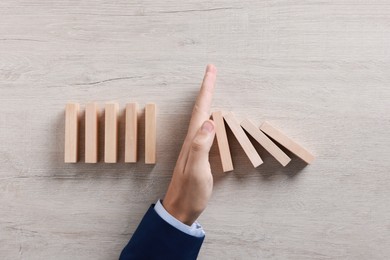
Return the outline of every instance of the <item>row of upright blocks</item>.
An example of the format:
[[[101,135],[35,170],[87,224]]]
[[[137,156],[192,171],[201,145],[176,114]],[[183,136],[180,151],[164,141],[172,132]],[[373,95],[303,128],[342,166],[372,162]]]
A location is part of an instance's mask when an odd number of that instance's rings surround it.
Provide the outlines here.
[[[79,133],[79,123],[80,105],[77,103],[67,103],[65,111],[65,150],[64,159],[65,163],[75,163],[78,161]],[[118,156],[118,119],[119,105],[116,103],[105,103],[104,127],[104,163],[116,163]],[[98,128],[99,108],[97,103],[88,103],[85,107],[85,163],[98,163]],[[127,103],[125,111],[125,162],[132,163],[137,162],[137,156],[138,116],[138,103]],[[145,164],[156,164],[156,104],[150,103],[145,105]]]

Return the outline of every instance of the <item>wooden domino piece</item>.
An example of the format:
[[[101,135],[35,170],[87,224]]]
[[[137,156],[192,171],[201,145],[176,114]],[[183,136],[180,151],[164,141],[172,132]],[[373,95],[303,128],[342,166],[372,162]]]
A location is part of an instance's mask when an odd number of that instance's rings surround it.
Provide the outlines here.
[[[76,163],[78,160],[78,139],[79,117],[79,107],[80,107],[78,103],[67,103],[65,110],[65,135],[64,158],[64,163]]]
[[[254,167],[257,167],[263,163],[262,159],[261,158],[252,144],[242,128],[231,112],[230,112],[226,114],[225,113],[224,118],[226,122],[230,128],[243,149],[250,160]]]
[[[148,164],[155,164],[156,162],[156,105],[152,103],[150,103],[145,106],[145,163]]]
[[[97,103],[93,102],[94,103],[89,103],[86,105],[85,112],[85,162],[88,163],[97,163],[98,159],[98,117],[99,113],[98,108],[99,110]]]
[[[105,127],[104,158],[105,163],[117,163],[118,135],[118,111],[119,107],[117,103],[106,103],[105,108]]]
[[[221,111],[217,111],[212,113],[212,117],[215,125],[216,135],[219,151],[222,164],[223,172],[232,171],[233,169],[233,165],[229,146],[223,117]]]
[[[285,167],[291,160],[280,148],[261,131],[260,130],[256,125],[249,120],[245,118],[241,123],[242,128],[245,130],[260,144],[281,164]]]
[[[136,103],[130,103],[126,105],[125,118],[126,118],[125,133],[125,162],[129,163],[133,163],[137,161],[137,131],[138,125],[137,127],[138,111],[138,104]]]
[[[261,132],[262,131],[280,144],[300,158],[304,161],[309,164],[313,162],[315,158],[312,154],[300,145],[288,137],[282,132],[278,129],[274,127],[268,122],[264,122],[260,127]]]

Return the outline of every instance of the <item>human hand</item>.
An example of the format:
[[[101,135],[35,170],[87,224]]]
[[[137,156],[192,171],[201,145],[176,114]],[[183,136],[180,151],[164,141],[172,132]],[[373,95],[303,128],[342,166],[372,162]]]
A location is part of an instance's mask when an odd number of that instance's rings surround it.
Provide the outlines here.
[[[174,170],[172,178],[165,197],[163,201],[163,206],[170,214],[183,223],[188,225],[192,225],[206,207],[212,192],[213,184],[213,178],[210,167],[209,160],[209,152],[213,142],[215,134],[215,127],[213,121],[209,120],[210,114],[210,110],[216,79],[216,68],[212,65],[208,65],[204,77],[202,85],[193,110],[186,138],[185,139]]]

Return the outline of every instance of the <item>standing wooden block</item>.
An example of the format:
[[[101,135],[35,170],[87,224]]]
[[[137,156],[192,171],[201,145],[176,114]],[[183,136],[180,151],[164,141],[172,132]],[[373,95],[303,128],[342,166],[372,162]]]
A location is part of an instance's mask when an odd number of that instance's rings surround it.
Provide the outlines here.
[[[79,104],[75,103],[67,103],[65,110],[65,130],[64,163],[76,163],[78,160],[78,139],[79,117]]]
[[[223,172],[232,171],[233,169],[233,165],[229,146],[223,117],[221,111],[217,111],[212,113],[212,116],[215,126],[217,140],[220,156],[222,164]]]
[[[130,103],[126,105],[126,113],[125,118],[126,116],[125,137],[125,162],[133,163],[137,161],[137,130],[138,108],[138,104],[136,103]]]
[[[88,163],[97,163],[98,159],[98,113],[99,115],[98,107],[97,103],[89,103],[86,105],[85,112],[85,162]]]
[[[307,163],[309,164],[313,162],[315,158],[312,154],[300,145],[288,137],[283,133],[281,131],[274,127],[268,122],[264,122],[259,129],[290,151]]]
[[[107,103],[105,106],[105,142],[104,147],[105,145],[104,159],[106,163],[115,163],[117,162],[117,158],[118,130],[118,109],[119,107],[117,103]]]
[[[241,126],[258,142],[280,163],[284,166],[286,166],[291,160],[275,143],[271,140],[254,124],[249,120],[245,119],[246,120],[242,121]]]
[[[226,122],[241,145],[246,154],[250,160],[254,167],[257,167],[263,163],[263,162],[261,158],[252,144],[242,128],[231,112],[230,112],[225,115],[224,116]]]
[[[145,110],[145,163],[148,164],[155,164],[156,162],[156,105],[151,103],[146,105]]]

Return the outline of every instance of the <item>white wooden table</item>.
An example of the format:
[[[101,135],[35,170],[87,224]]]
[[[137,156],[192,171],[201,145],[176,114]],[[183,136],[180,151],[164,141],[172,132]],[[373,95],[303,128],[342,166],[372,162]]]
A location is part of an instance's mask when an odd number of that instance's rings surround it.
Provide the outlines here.
[[[255,170],[233,137],[231,143],[235,172],[222,174],[217,147],[213,147],[210,157],[215,179],[214,193],[209,206],[200,219],[207,235],[198,259],[388,259],[390,252],[390,11],[389,0],[295,1],[174,1],[91,1],[1,0],[0,9],[0,259],[117,259],[120,252],[131,236],[149,205],[164,195],[182,142],[184,138],[190,113],[206,64],[212,61],[220,71],[213,107],[230,110],[259,122],[269,120],[318,156],[313,165],[307,166],[295,157],[290,165],[283,168],[260,147],[256,146],[265,163]],[[67,101],[76,101],[84,105],[89,101],[118,101],[122,111],[126,102],[138,101],[142,108],[147,101],[158,104],[158,162],[154,167],[143,164],[144,147],[140,145],[141,161],[135,165],[123,164],[123,144],[120,149],[120,164],[63,164],[64,108]],[[123,123],[121,133],[123,143]]]

